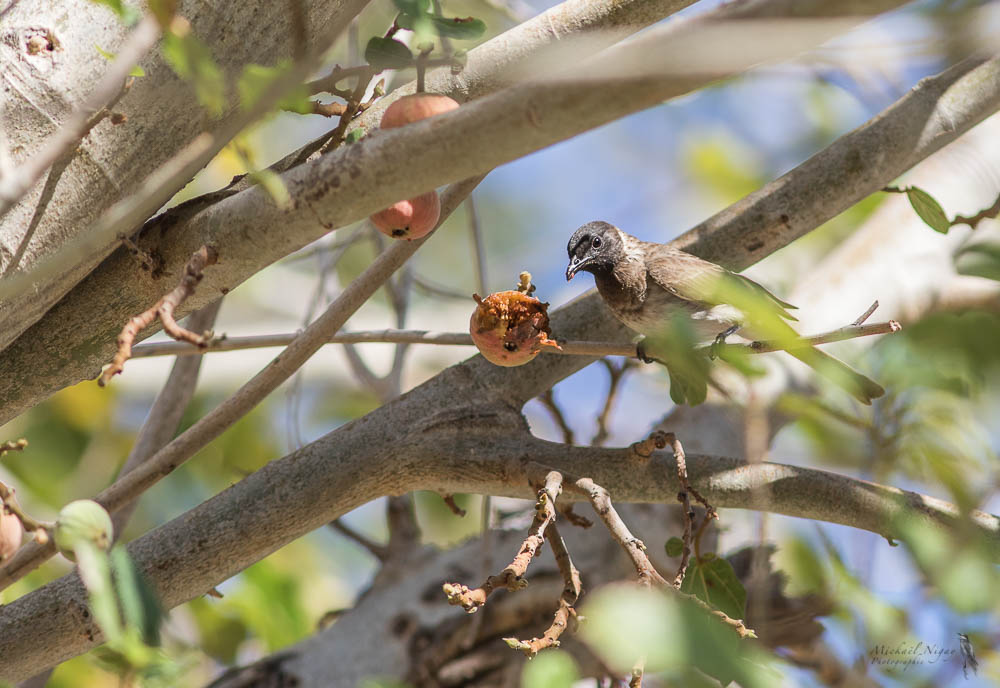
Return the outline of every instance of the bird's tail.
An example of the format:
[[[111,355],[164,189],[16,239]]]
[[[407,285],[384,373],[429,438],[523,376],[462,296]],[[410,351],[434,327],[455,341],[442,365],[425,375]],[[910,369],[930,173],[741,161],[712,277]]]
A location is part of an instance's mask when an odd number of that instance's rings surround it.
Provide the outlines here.
[[[867,405],[871,404],[872,399],[880,397],[886,393],[884,389],[877,383],[836,358],[814,347],[787,350],[789,354],[815,370],[822,375],[840,386],[861,402]]]

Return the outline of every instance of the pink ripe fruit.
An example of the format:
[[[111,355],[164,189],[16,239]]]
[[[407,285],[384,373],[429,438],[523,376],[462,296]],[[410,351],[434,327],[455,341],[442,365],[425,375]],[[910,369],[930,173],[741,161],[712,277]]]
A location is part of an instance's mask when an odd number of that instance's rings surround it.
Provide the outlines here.
[[[0,562],[3,562],[10,558],[21,546],[23,533],[21,523],[17,516],[6,512],[5,508],[0,503]]]
[[[379,230],[390,237],[409,240],[418,239],[428,234],[437,224],[440,217],[440,200],[436,191],[431,191],[415,198],[397,202],[391,206],[372,215],[370,219]]]
[[[426,93],[417,93],[400,98],[388,106],[383,114],[380,125],[384,129],[401,127],[407,124],[429,118],[458,108],[459,104],[448,96]]]

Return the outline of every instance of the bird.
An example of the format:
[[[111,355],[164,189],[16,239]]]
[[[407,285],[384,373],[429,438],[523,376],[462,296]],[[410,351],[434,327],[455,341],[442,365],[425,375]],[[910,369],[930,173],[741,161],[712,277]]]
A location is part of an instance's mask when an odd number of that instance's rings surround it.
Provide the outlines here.
[[[631,329],[649,339],[663,331],[677,314],[687,315],[698,340],[715,339],[716,345],[745,327],[748,333],[765,332],[769,337],[783,341],[798,341],[798,335],[788,323],[797,319],[788,311],[796,307],[782,300],[754,281],[694,255],[664,244],[643,241],[604,221],[594,221],[583,225],[574,232],[567,245],[569,261],[565,276],[569,282],[580,270],[593,274],[599,295],[615,317]],[[832,356],[812,346],[797,346],[786,349],[788,353],[838,384],[865,405],[885,393],[881,386]]]

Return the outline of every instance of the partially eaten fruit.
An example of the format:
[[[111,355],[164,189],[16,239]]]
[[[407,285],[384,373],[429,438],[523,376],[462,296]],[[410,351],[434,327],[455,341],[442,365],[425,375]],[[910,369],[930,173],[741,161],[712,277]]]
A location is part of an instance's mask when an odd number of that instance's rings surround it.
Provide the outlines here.
[[[548,304],[519,291],[512,290],[491,294],[484,299],[477,294],[473,295],[478,305],[470,320],[470,332],[474,342],[484,357],[495,365],[510,367],[522,365],[532,360],[547,346],[561,350],[557,342],[552,338],[547,311]]]

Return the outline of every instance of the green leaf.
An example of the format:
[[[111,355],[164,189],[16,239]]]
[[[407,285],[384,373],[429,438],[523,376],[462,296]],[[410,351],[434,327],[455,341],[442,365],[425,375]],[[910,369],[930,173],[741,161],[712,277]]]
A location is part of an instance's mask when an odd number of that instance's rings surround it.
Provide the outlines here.
[[[684,545],[682,539],[675,536],[667,540],[665,544],[665,551],[668,557],[679,557],[683,552]]]
[[[401,69],[412,66],[414,58],[409,48],[401,42],[392,38],[372,37],[366,47],[364,56],[366,61],[373,67],[380,70],[389,69]]]
[[[124,636],[115,594],[112,585],[107,554],[97,546],[86,540],[80,540],[73,550],[78,563],[79,575],[89,593],[89,603],[95,621],[104,634],[106,640],[110,645],[117,642]]]
[[[917,187],[908,187],[906,191],[907,197],[918,216],[929,226],[936,231],[945,234],[949,231],[951,224],[939,203],[927,192]]]
[[[690,564],[681,587],[681,591],[694,595],[711,606],[723,612],[734,619],[742,619],[745,615],[746,591],[727,559],[708,554]]]
[[[956,269],[959,274],[982,277],[1000,282],[1000,243],[994,242],[983,242],[964,246],[955,256]]]
[[[91,0],[96,4],[103,5],[107,7],[118,16],[125,25],[131,26],[138,22],[142,14],[136,8],[126,4],[121,0]]]
[[[123,546],[117,545],[112,550],[110,556],[112,569],[114,573],[115,586],[127,626],[137,631],[144,643],[150,646],[158,646],[160,642],[160,627],[163,616],[162,606],[146,580],[137,569]]]
[[[247,110],[254,105],[274,82],[284,77],[293,66],[290,60],[280,60],[277,65],[271,67],[255,64],[246,64],[237,82],[237,90],[239,94],[242,107]],[[308,91],[304,85],[299,85],[280,99],[276,105],[278,109],[304,114],[310,114],[313,110]]]
[[[403,13],[411,17],[416,17],[422,14],[426,14],[430,10],[431,4],[431,0],[393,0],[397,8]]]
[[[101,56],[110,62],[116,58],[115,54],[104,50],[98,45],[95,44],[95,48]],[[129,76],[136,77],[144,77],[145,73],[141,66],[137,65],[129,71]]]
[[[365,128],[359,127],[352,130],[346,135],[345,140],[346,144],[351,144],[355,143],[363,138],[366,134]]]
[[[484,21],[471,17],[460,18],[456,17],[449,18],[430,14],[430,19],[439,35],[460,40],[469,40],[481,37],[487,31]]]
[[[286,210],[291,209],[292,205],[290,194],[284,182],[280,176],[272,170],[267,168],[250,172],[251,178],[268,192],[279,209]]]
[[[221,116],[226,104],[226,84],[221,70],[214,60],[208,47],[192,34],[181,37],[174,33],[166,33],[160,46],[164,59],[179,76],[193,85],[198,101],[214,116]]]

